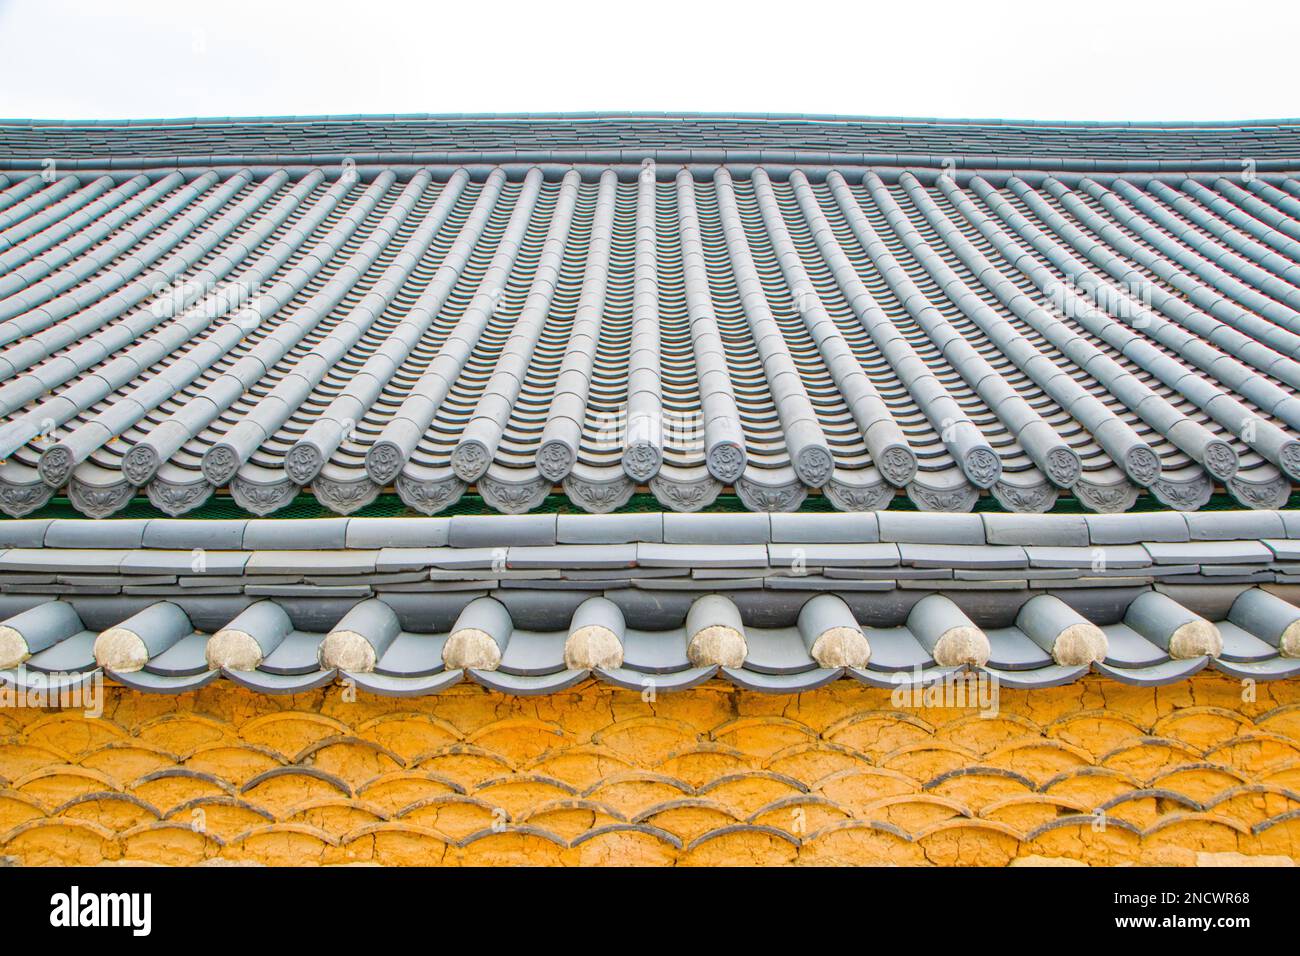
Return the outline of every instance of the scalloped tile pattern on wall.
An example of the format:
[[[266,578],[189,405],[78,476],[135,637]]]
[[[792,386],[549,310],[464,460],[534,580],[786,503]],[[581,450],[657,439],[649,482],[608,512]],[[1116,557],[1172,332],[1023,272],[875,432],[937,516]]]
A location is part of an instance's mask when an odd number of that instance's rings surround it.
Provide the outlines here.
[[[471,686],[417,701],[346,695],[340,687],[276,700],[220,685],[178,698],[108,690],[105,717],[91,721],[74,712],[10,709],[0,714],[0,853],[24,864],[93,864],[126,860],[184,865],[215,861],[276,864],[578,864],[707,865],[833,864],[1004,865],[1013,863],[1162,864],[1293,861],[1300,852],[1300,684],[1262,684],[1246,703],[1241,682],[1203,674],[1181,685],[1136,689],[1098,678],[1051,690],[1002,691],[997,716],[983,717],[972,708],[897,708],[888,690],[839,685],[777,698],[714,683],[648,702],[635,692],[589,684],[543,699],[512,698]]]

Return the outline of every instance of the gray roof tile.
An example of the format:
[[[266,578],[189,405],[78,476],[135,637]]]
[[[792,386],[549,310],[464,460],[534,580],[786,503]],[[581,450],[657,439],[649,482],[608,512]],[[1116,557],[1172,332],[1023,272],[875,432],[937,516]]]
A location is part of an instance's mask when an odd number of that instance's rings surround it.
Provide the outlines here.
[[[376,571],[376,562],[380,552],[376,550],[312,550],[304,551],[258,550],[251,552],[243,568],[246,575],[305,574],[316,574],[361,575]],[[254,577],[249,583],[257,583]]]
[[[292,676],[297,676],[316,672],[319,668],[319,657],[318,650],[323,634],[294,631],[286,636],[265,659],[259,669],[269,674]]]
[[[1091,543],[1085,518],[1081,515],[1055,515],[986,513],[980,516],[984,522],[987,543],[991,545],[1029,545],[1045,547],[1086,547]]]
[[[1133,684],[1145,687],[1161,686],[1183,680],[1202,670],[1207,666],[1209,658],[1201,657],[1189,660],[1168,660],[1137,669],[1113,666],[1108,662],[1095,665],[1098,671],[1123,683]]]
[[[361,690],[389,697],[421,696],[440,692],[464,680],[464,672],[460,670],[451,670],[415,677],[404,677],[382,674],[378,672],[350,675]]]
[[[1274,554],[1260,541],[1197,541],[1184,543],[1145,543],[1145,548],[1157,564],[1235,564],[1268,563]]]
[[[149,522],[145,520],[111,520],[92,522],[73,519],[64,519],[51,522],[45,533],[44,546],[52,548],[99,548],[128,549],[141,547],[145,530]]]
[[[556,544],[557,515],[544,515],[456,516],[451,519],[449,538],[451,548],[497,548],[517,546],[547,546]]]
[[[495,691],[521,696],[537,696],[561,692],[574,686],[586,679],[589,674],[585,671],[564,671],[543,675],[524,676],[509,674],[503,671],[489,671],[473,670],[468,673],[471,679]]]
[[[851,512],[836,514],[794,513],[778,513],[771,514],[771,542],[785,544],[846,544],[879,542],[879,520],[876,512]]]
[[[567,631],[531,632],[513,637],[503,653],[499,669],[503,673],[520,676],[541,676],[554,674],[565,669],[564,656],[564,645],[569,635]]]
[[[644,567],[677,567],[686,568],[709,567],[713,568],[746,567],[765,568],[768,564],[768,546],[760,545],[652,544],[637,544],[637,562]]]
[[[141,545],[146,548],[189,550],[198,547],[213,550],[238,550],[244,547],[244,535],[247,522],[239,520],[153,519],[146,524]]]
[[[207,636],[199,633],[193,633],[182,638],[166,650],[152,657],[144,669],[152,674],[167,677],[190,677],[209,672],[205,655]]]
[[[844,671],[840,668],[828,669],[818,668],[795,673],[775,674],[757,671],[747,668],[723,668],[723,673],[733,683],[746,689],[762,692],[783,694],[809,692],[825,685],[841,677]]]
[[[115,680],[132,689],[147,693],[160,693],[179,694],[195,691],[217,679],[220,674],[216,671],[206,670],[197,674],[161,674],[145,670],[131,673],[113,675]]]
[[[1149,567],[1153,561],[1148,551],[1139,544],[1129,545],[1111,545],[1092,547],[1026,547],[1025,551],[1031,567],[1053,568],[1104,569],[1128,569]]]
[[[27,667],[35,671],[46,672],[87,672],[95,668],[93,646],[97,633],[93,631],[80,631],[56,644],[32,656],[26,663]]]
[[[401,632],[376,663],[375,673],[393,677],[414,678],[429,676],[443,671],[442,650],[448,635],[417,634]]]
[[[897,566],[900,562],[899,545],[883,543],[847,544],[773,544],[768,549],[772,568],[844,567],[859,569]]]
[[[450,530],[450,518],[422,518],[404,517],[400,518],[354,518],[349,521],[345,536],[346,547],[352,549],[409,548],[431,548],[444,547],[449,544]]]
[[[1103,628],[1109,642],[1109,652],[1106,660],[1109,665],[1121,669],[1145,668],[1168,660],[1168,653],[1125,624],[1113,624]]]
[[[1260,542],[1272,551],[1279,562],[1300,562],[1300,541],[1293,541],[1289,539],[1265,539]]]
[[[1185,542],[1191,539],[1185,515],[1179,513],[1143,513],[1128,515],[1085,515],[1091,543],[1095,545],[1120,545],[1150,542]]]
[[[1037,670],[1052,664],[1052,657],[1017,628],[999,628],[986,630],[992,652],[988,664],[989,668],[1007,671]]]
[[[639,514],[589,515],[559,515],[557,522],[557,543],[565,545],[658,543],[663,541],[664,514],[659,513]]]
[[[880,530],[880,539],[884,541],[914,544],[947,544],[982,545],[986,543],[984,524],[980,515],[915,513],[905,512],[881,512],[879,516]]]
[[[767,630],[749,629],[746,634],[748,650],[744,669],[769,675],[806,673],[817,668],[817,664],[811,656],[804,641],[798,639],[798,633],[791,633],[790,629]]]
[[[686,640],[684,632],[676,631],[668,633],[628,630],[624,637],[624,668],[648,674],[660,674],[686,670],[690,665],[686,651]]]
[[[899,549],[901,561],[905,565],[920,567],[937,567],[959,569],[1008,569],[1028,567],[1028,556],[1023,548],[1011,546],[912,544],[900,544]]]
[[[33,549],[11,549],[0,553],[0,571],[31,572],[51,571],[69,573],[94,573],[116,571],[120,565],[132,552],[119,549],[69,549],[59,550]]]
[[[196,583],[226,576],[241,575],[250,556],[249,552],[231,551],[206,551],[141,550],[129,552],[121,561],[119,566],[121,573],[133,575],[165,573],[192,577]],[[235,579],[242,581],[242,576]]]
[[[46,531],[53,519],[20,519],[0,522],[0,548],[38,548],[43,545]]]
[[[635,545],[607,545],[587,544],[583,545],[557,545],[541,547],[510,547],[507,552],[506,563],[508,569],[534,569],[538,568],[595,570],[600,569],[623,569],[635,567],[638,551]]]
[[[1277,512],[1261,511],[1203,511],[1185,515],[1192,541],[1250,540],[1285,536],[1285,529],[1281,515]]]
[[[279,549],[294,550],[342,549],[346,547],[346,530],[349,523],[348,519],[258,519],[247,521],[241,546],[247,550]]]
[[[665,513],[663,517],[663,541],[669,544],[707,544],[711,545],[766,544],[771,540],[771,529],[770,516],[766,514],[689,514]]]
[[[333,670],[315,670],[307,673],[288,675],[275,674],[260,669],[252,672],[222,671],[225,677],[255,692],[273,695],[285,695],[303,693],[322,687],[334,681],[338,673]]]
[[[1039,689],[1071,683],[1088,673],[1091,669],[1089,665],[1077,666],[1048,665],[1027,670],[1004,670],[993,667],[987,667],[982,670],[998,677],[999,685],[1013,689]]]
[[[656,694],[686,690],[704,683],[714,677],[720,669],[715,666],[682,669],[670,672],[645,672],[623,668],[597,671],[598,675],[601,679],[617,686],[642,692],[653,690]]]

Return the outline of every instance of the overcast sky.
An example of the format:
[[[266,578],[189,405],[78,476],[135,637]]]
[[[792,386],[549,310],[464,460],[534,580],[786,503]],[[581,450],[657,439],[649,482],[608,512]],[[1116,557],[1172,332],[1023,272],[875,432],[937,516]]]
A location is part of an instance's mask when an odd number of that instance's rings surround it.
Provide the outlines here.
[[[1244,119],[1300,116],[1300,4],[1284,2],[1023,2],[1011,0],[856,2],[711,3],[669,0],[421,2],[370,0],[306,3],[230,0],[221,3],[0,0],[0,117],[95,118],[354,113],[637,110],[842,113],[875,115],[1060,119]]]

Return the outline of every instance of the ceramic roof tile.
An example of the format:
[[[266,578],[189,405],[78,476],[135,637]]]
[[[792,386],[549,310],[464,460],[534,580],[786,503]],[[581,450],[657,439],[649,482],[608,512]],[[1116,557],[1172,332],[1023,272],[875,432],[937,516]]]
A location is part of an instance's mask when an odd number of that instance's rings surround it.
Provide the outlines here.
[[[557,543],[578,545],[597,544],[628,544],[640,542],[659,543],[663,541],[664,514],[648,514],[594,515],[578,515],[560,514],[557,520]]]
[[[993,545],[1034,545],[1042,547],[1087,547],[1090,543],[1087,524],[1082,515],[1024,515],[988,513],[981,516],[985,526],[987,544]]]
[[[303,550],[342,549],[346,547],[346,530],[349,522],[343,519],[327,520],[294,519],[288,520],[282,519],[270,520],[249,520],[245,526],[242,545],[245,550],[280,549]]]
[[[345,546],[350,549],[424,548],[446,547],[449,543],[450,519],[432,519],[420,522],[399,518],[357,518],[349,521],[345,535]]]
[[[785,544],[772,543],[768,549],[771,566],[775,568],[789,568],[797,564],[803,567],[849,567],[859,569],[875,567],[894,567],[900,563],[900,546],[891,543],[837,544],[811,543]]]
[[[797,514],[775,513],[770,516],[772,543],[794,544],[805,543],[869,543],[879,541],[879,520],[874,512],[858,512],[835,515],[819,514]]]
[[[27,519],[6,521],[0,524],[0,548],[28,548],[41,547],[44,542],[45,533],[52,519]]]
[[[375,673],[396,677],[423,677],[443,671],[442,648],[444,641],[436,639],[430,640],[428,635],[421,635],[402,632],[376,662]]]
[[[1157,564],[1248,564],[1268,561],[1273,553],[1261,541],[1197,541],[1182,543],[1151,542],[1143,545]]]
[[[768,548],[762,545],[747,545],[663,544],[642,543],[637,546],[637,563],[645,567],[671,567],[694,568],[704,567],[723,568],[765,568],[768,564]]]
[[[158,676],[171,677],[189,677],[205,673],[209,670],[205,655],[208,636],[198,633],[194,633],[184,637],[161,653],[152,657],[143,669]]]
[[[238,550],[244,547],[244,535],[246,522],[235,520],[214,520],[201,522],[197,520],[155,519],[147,523],[140,543],[144,548],[157,549],[191,549],[197,547],[213,550]]]
[[[1028,556],[1023,548],[1011,546],[971,545],[901,544],[898,548],[902,563],[910,566],[925,567],[1004,569],[1023,568],[1028,566]]]

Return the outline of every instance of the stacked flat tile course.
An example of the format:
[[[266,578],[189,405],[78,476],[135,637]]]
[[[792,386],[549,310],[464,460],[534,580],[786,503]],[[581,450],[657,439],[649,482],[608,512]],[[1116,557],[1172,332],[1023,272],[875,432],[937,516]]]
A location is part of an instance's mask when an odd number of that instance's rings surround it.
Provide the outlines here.
[[[1286,510],[1300,467],[1300,123],[1070,124],[846,117],[623,114],[281,118],[74,123],[0,121],[0,511],[0,700],[38,705],[0,708],[0,854],[23,863],[1089,863],[1291,863],[1300,851],[1300,512]],[[104,717],[38,703],[101,691]],[[383,495],[401,498],[404,517],[350,517]],[[248,519],[183,517],[215,501],[233,502]],[[286,518],[300,494],[341,517]],[[437,517],[471,493],[495,513]],[[635,493],[652,495],[663,511],[625,510]],[[705,513],[725,493],[745,512]],[[84,517],[47,517],[57,496]],[[566,513],[537,512],[558,491]]]

